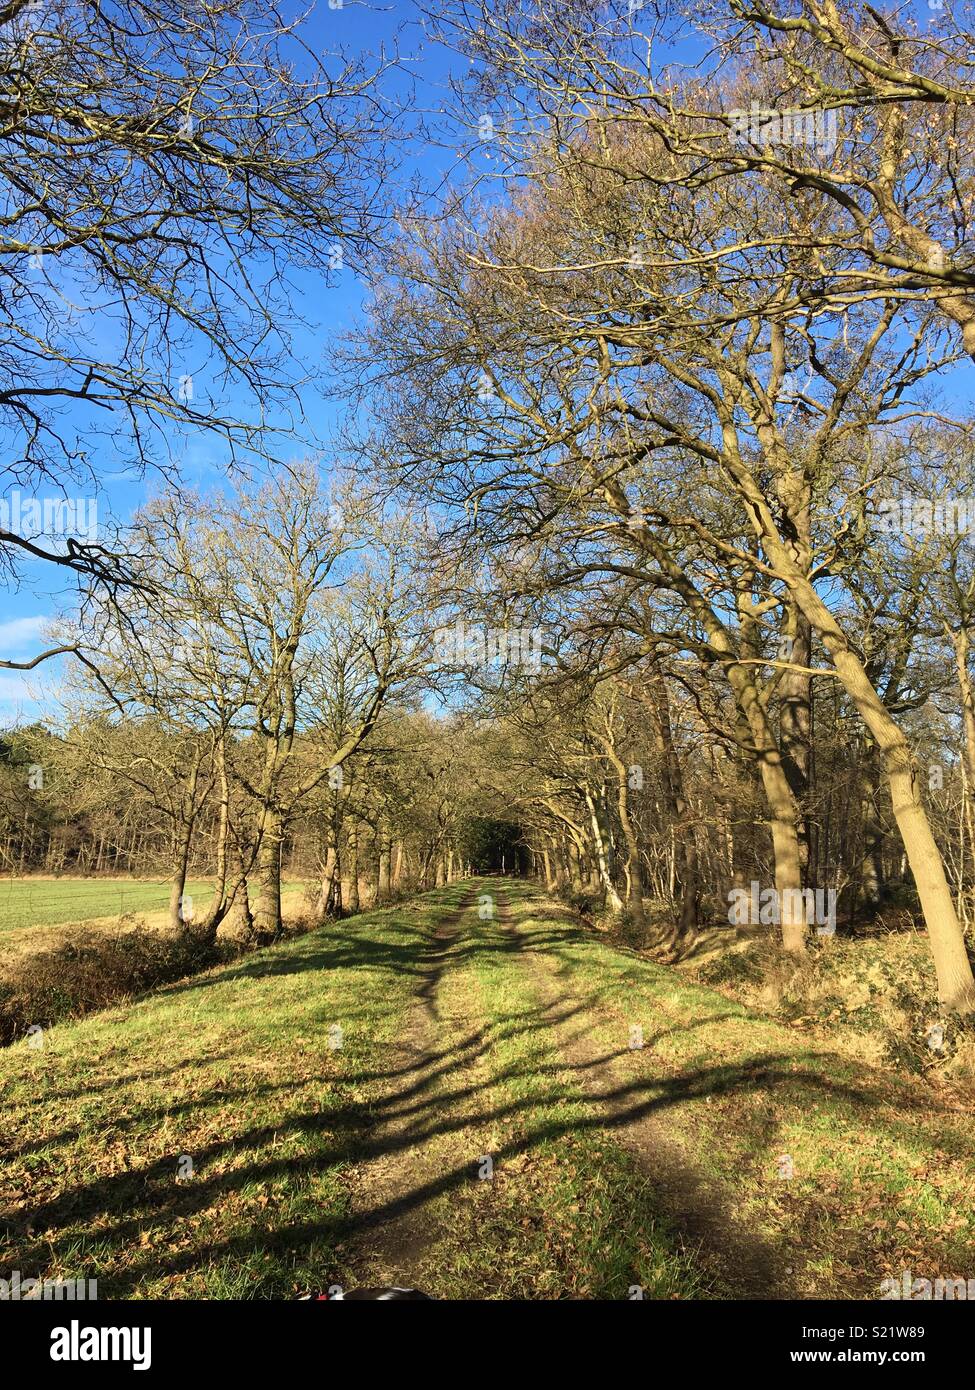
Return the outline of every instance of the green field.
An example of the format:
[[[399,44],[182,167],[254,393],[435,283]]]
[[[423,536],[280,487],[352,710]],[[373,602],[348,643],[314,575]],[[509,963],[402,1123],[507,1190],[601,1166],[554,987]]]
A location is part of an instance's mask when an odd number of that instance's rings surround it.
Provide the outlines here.
[[[131,913],[150,913],[165,910],[168,905],[170,886],[168,881],[126,879],[58,878],[25,877],[0,880],[0,931],[85,921]],[[201,913],[205,910],[213,888],[207,879],[188,882],[187,893],[194,898],[194,909]],[[301,883],[293,882],[284,884],[285,890],[301,888]]]
[[[975,1235],[975,1126],[971,1115],[923,1085],[852,1064],[672,971],[606,944],[531,886],[481,878],[319,929],[123,1006],[48,1030],[42,1048],[21,1041],[0,1054],[0,1089],[4,1091],[7,1200],[0,1229],[0,1264],[42,1276],[97,1279],[99,1297],[286,1297],[339,1285],[409,1283],[444,1298],[629,1298],[637,1287],[653,1298],[878,1298],[881,1280],[909,1269],[925,1277],[965,1275]]]

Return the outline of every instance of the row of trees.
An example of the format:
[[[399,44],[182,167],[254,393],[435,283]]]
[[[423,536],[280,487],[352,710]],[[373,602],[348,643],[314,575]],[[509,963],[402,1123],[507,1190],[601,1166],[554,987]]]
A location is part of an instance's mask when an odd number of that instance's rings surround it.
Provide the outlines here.
[[[537,872],[553,887],[599,895],[611,913],[631,918],[637,934],[670,953],[688,949],[701,926],[732,922],[736,891],[775,884],[774,843],[754,749],[736,721],[732,698],[720,673],[691,661],[633,656],[625,666],[557,677],[505,708],[503,737],[492,736],[493,755],[482,762],[484,784],[504,792],[533,853]],[[803,876],[802,923],[808,932],[816,889],[833,894],[842,930],[852,922],[898,921],[899,908],[917,906],[904,850],[880,779],[876,747],[867,743],[850,702],[833,685],[813,702],[818,749],[804,806],[810,849]],[[926,774],[923,801],[942,852],[962,924],[969,929],[973,914],[973,823],[970,787],[956,748],[957,716],[944,717],[929,700],[906,720]],[[769,701],[771,724],[778,729],[782,713],[781,699]],[[779,915],[761,917],[779,926]]]
[[[85,741],[102,758],[132,728],[159,740],[177,769],[162,817],[171,830],[174,920],[203,826],[217,883],[209,930],[246,894],[261,933],[279,931],[281,858],[302,824],[318,824],[322,911],[337,908],[341,868],[370,824],[378,887],[389,879],[393,814],[375,810],[427,735],[439,756],[419,759],[443,833],[414,841],[421,870],[459,846],[456,811],[519,822],[526,849],[549,879],[597,883],[611,911],[641,919],[649,893],[674,901],[666,936],[676,950],[750,880],[775,889],[783,948],[801,953],[808,934],[804,892],[831,888],[852,913],[909,884],[924,917],[945,1005],[975,1009],[975,986],[964,933],[972,875],[975,714],[971,653],[975,592],[969,527],[957,524],[975,490],[966,376],[975,348],[975,268],[969,232],[973,171],[971,34],[947,7],[929,27],[895,20],[856,0],[711,0],[691,7],[544,1],[530,9],[443,0],[438,37],[464,57],[453,128],[474,132],[469,180],[458,173],[441,206],[404,209],[392,234],[370,216],[376,184],[348,179],[361,145],[375,155],[372,85],[294,78],[270,57],[294,35],[276,19],[257,33],[246,5],[204,6],[199,50],[171,53],[152,5],[131,6],[156,37],[161,89],[189,93],[223,25],[235,32],[230,66],[254,72],[210,139],[119,114],[97,130],[95,156],[130,149],[162,207],[158,239],[141,241],[138,215],[118,245],[147,247],[149,308],[163,304],[170,239],[188,219],[193,265],[220,302],[199,321],[179,297],[185,329],[231,348],[233,324],[218,307],[245,289],[252,336],[230,364],[246,374],[268,326],[239,259],[212,276],[211,228],[237,253],[282,270],[286,245],[314,266],[340,223],[363,251],[376,241],[371,318],[346,349],[350,448],[366,481],[330,493],[312,465],[274,467],[272,484],[204,500],[168,491],[130,529],[121,575],[112,556],[70,551],[89,581],[79,623],[54,639],[84,662],[69,727],[113,730]],[[489,640],[451,652],[435,637],[459,618],[477,630],[535,635],[506,649]],[[424,724],[424,697],[446,693],[457,710],[462,682],[471,703],[461,743],[455,720]],[[271,141],[246,145],[253,109],[281,81]],[[159,317],[122,339],[136,348],[135,390]],[[226,204],[187,195],[226,165]],[[151,393],[120,398],[134,424],[162,407]],[[113,261],[133,295],[146,276]],[[301,112],[299,150],[291,153],[289,116]],[[42,112],[23,138],[59,128]],[[249,67],[244,33],[268,63]],[[395,803],[408,823],[416,787]],[[127,39],[107,44],[124,66]]]
[[[455,559],[473,547],[499,575],[498,602],[537,615],[555,662],[593,676],[626,671],[650,700],[657,671],[690,691],[719,688],[698,713],[750,761],[761,794],[785,949],[802,951],[807,930],[802,897],[822,864],[822,822],[813,770],[834,730],[819,714],[836,698],[837,717],[858,716],[863,820],[892,815],[926,921],[944,1002],[975,1008],[975,984],[952,888],[925,799],[909,715],[938,684],[948,654],[958,682],[951,701],[968,781],[975,765],[969,661],[972,584],[969,539],[911,521],[890,535],[890,498],[953,498],[971,493],[972,449],[966,403],[952,398],[952,369],[970,355],[972,122],[967,37],[951,24],[935,36],[896,31],[870,7],[795,2],[777,12],[733,1],[704,8],[713,45],[701,63],[706,80],[657,59],[685,39],[679,17],[644,6],[542,5],[529,11],[464,4],[445,6],[442,36],[475,60],[464,97],[471,127],[489,106],[508,196],[456,191],[435,227],[412,221],[383,266],[370,330],[353,363],[377,427],[361,439],[364,454],[407,490],[419,485],[453,517]],[[785,110],[827,111],[835,140],[790,142],[760,114]],[[639,848],[623,798],[616,809],[632,886]]]
[[[35,730],[12,741],[7,774],[15,786],[9,801],[6,858],[10,867],[82,868],[164,871],[171,880],[170,920],[183,920],[186,881],[195,865],[213,877],[215,889],[203,930],[213,934],[228,915],[243,916],[263,938],[281,931],[281,875],[286,856],[295,871],[320,875],[317,909],[325,916],[343,911],[343,875],[348,907],[358,907],[359,860],[372,852],[378,896],[386,896],[408,868],[420,884],[444,874],[457,748],[442,749],[420,704],[438,614],[431,578],[417,559],[425,531],[394,510],[348,488],[329,490],[314,465],[279,468],[272,483],[206,498],[168,492],[136,517],[130,538],[131,583],[122,602],[100,584],[90,587],[79,630],[87,659],[74,680],[62,737]]]
[[[297,767],[330,769],[310,793],[291,780],[283,800],[278,862],[284,873],[313,885],[314,906],[320,916],[337,915],[410,888],[432,886],[472,867],[534,871],[554,888],[600,896],[610,913],[629,916],[639,936],[652,924],[657,946],[684,950],[700,926],[727,919],[733,890],[773,882],[772,848],[754,754],[735,737],[730,695],[720,675],[693,661],[633,660],[623,670],[568,673],[553,663],[538,674],[467,669],[465,677],[482,688],[473,712],[437,715],[396,698],[387,703],[359,747],[336,768],[331,761],[335,740],[307,710],[294,732]],[[214,933],[223,920],[247,930],[261,885],[263,802],[258,791],[263,745],[251,720],[211,727],[188,716],[182,703],[169,710],[117,706],[95,682],[75,702],[60,735],[37,726],[8,735],[0,757],[4,810],[0,852],[5,872],[132,874],[171,878],[171,922]],[[813,706],[822,742],[811,780],[809,884],[837,890],[840,922],[912,900],[902,845],[853,709],[833,684]],[[925,798],[964,920],[970,918],[972,825],[967,779],[951,745],[958,726],[928,699],[909,715],[914,744],[930,768]],[[186,881],[200,877],[216,879],[211,911],[186,918]],[[421,682],[429,692],[452,673],[431,663]],[[934,697],[950,700],[950,680],[942,678]]]
[[[244,936],[254,933],[259,878],[261,805],[250,791],[261,753],[252,734],[236,733],[220,748],[208,731],[178,727],[156,716],[90,717],[55,733],[40,724],[10,732],[0,746],[3,811],[0,823],[0,865],[7,874],[137,876],[171,881],[170,926],[214,937],[220,927]],[[394,705],[377,722],[373,745],[347,758],[341,772],[285,815],[280,845],[281,875],[304,883],[311,916],[334,917],[442,883],[468,869],[472,828],[464,821],[463,776],[457,760],[463,741],[462,730],[446,728],[423,712]],[[296,737],[306,766],[322,756],[321,743],[311,730]],[[189,879],[208,879],[215,891],[210,901],[186,890]]]

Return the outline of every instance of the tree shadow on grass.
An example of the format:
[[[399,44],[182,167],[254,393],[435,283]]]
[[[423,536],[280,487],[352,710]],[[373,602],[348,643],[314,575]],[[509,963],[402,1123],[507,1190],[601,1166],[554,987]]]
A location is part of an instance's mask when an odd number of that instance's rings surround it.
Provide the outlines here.
[[[566,1102],[560,1078],[629,1054],[626,1046],[578,1064],[556,1059],[540,1066],[508,1065],[481,1079],[443,1088],[443,1083],[518,1036],[565,1029],[567,1049],[584,1031],[593,996],[566,1003],[513,1011],[496,1023],[470,1029],[448,1047],[434,1048],[386,1067],[356,1066],[339,1075],[325,1068],[299,1079],[316,1097],[283,1107],[268,1123],[248,1125],[192,1147],[197,1176],[185,1184],[175,1183],[176,1152],[147,1164],[75,1184],[30,1211],[31,1233],[14,1231],[14,1264],[38,1272],[76,1257],[80,1240],[87,1238],[129,1262],[100,1280],[105,1296],[135,1295],[146,1281],[204,1270],[273,1252],[307,1260],[310,1246],[332,1261],[337,1244],[365,1239],[383,1227],[446,1196],[459,1196],[477,1180],[475,1160],[452,1166],[385,1201],[379,1198],[352,1216],[333,1208],[268,1228],[253,1222],[247,1229],[189,1249],[140,1252],[141,1239],[167,1238],[255,1187],[280,1186],[300,1192],[321,1176],[396,1157],[430,1140],[485,1126],[510,1124],[517,1133],[493,1155],[497,1165],[590,1131],[608,1132],[704,1099],[784,1092],[800,1108],[840,1101],[870,1116],[890,1095],[864,1078],[856,1085],[825,1076],[821,1055],[765,1052],[728,1063],[687,1069],[677,1076],[636,1076],[603,1093],[613,1113],[589,1105],[569,1122],[543,1116]],[[246,962],[247,973],[274,974],[321,969],[322,959],[360,968],[365,958],[418,978],[418,999],[447,962],[462,963],[525,949],[510,933],[488,929],[479,938],[435,943],[426,932],[413,933],[422,945],[397,948],[345,931],[323,951],[300,952],[297,959]],[[740,1262],[748,1296],[776,1296],[783,1251],[736,1225],[725,1194],[716,1198],[697,1231],[684,1225],[689,1240],[715,1240],[715,1229],[724,1222],[727,1259]],[[228,1090],[224,1085],[124,1121],[119,1132],[191,1113],[200,1129],[209,1111],[287,1100],[295,1084],[286,1079]],[[658,1176],[634,1191],[633,1200],[667,1223],[678,1181],[701,1190],[708,1178],[661,1156]],[[573,927],[532,934],[531,946],[557,950],[580,935]],[[662,1029],[646,1041],[647,1050],[667,1036],[722,1020],[721,1014]],[[968,1139],[945,1129],[938,1137],[943,1152],[955,1141],[968,1153]],[[511,1099],[489,1103],[488,1091],[510,1085]],[[847,1261],[877,1254],[864,1243],[847,1252]],[[46,1145],[76,1137],[72,1130],[38,1141]],[[141,1080],[164,1079],[181,1067],[139,1076]],[[282,1289],[256,1282],[255,1297]],[[301,1153],[281,1153],[282,1146],[298,1144]],[[361,1100],[366,1087],[382,1093]]]
[[[488,1124],[524,1121],[528,1113],[564,1102],[563,1088],[497,1105],[470,1108],[470,1102],[498,1083],[539,1077],[539,1069],[506,1068],[489,1081],[460,1087],[447,1094],[437,1093],[427,1060],[370,1076],[413,1081],[384,1100],[362,1104],[342,1104],[321,1112],[300,1108],[277,1116],[274,1121],[196,1147],[193,1156],[198,1176],[185,1185],[175,1183],[175,1154],[127,1172],[77,1185],[31,1211],[32,1235],[15,1259],[30,1269],[68,1255],[77,1247],[78,1229],[63,1230],[82,1215],[99,1240],[127,1254],[147,1232],[164,1231],[178,1221],[192,1220],[247,1186],[302,1182],[327,1170],[389,1158],[433,1138]],[[802,1093],[808,1101],[842,1098],[869,1107],[871,1091],[835,1085],[817,1073],[793,1071],[793,1058],[771,1054],[730,1065],[700,1068],[675,1078],[636,1078],[612,1092],[615,1114],[594,1113],[566,1123],[551,1120],[531,1123],[525,1133],[494,1154],[496,1166],[538,1148],[590,1130],[609,1131],[698,1099],[788,1088]],[[202,1249],[141,1257],[103,1282],[108,1297],[124,1297],[136,1292],[143,1280],[211,1265],[222,1258],[273,1249],[295,1251],[309,1243],[331,1245],[354,1236],[360,1240],[373,1229],[477,1181],[473,1157],[387,1203],[380,1202],[351,1219],[323,1211],[320,1219],[242,1233]],[[403,1099],[413,1123],[393,1136],[375,1136],[385,1118],[403,1117]],[[533,1013],[527,1017],[512,1016],[503,1023],[506,1030],[531,1031],[550,1026]],[[480,1054],[498,1044],[487,1029],[467,1037],[464,1047]],[[248,1151],[258,1151],[243,1165],[207,1176],[207,1167]],[[272,1156],[273,1147],[288,1139],[299,1139],[306,1150],[299,1155]],[[465,1113],[449,1114],[449,1106],[465,1102]],[[653,1189],[635,1195],[635,1200],[653,1200]],[[260,1089],[266,1093],[287,1089],[283,1084]]]

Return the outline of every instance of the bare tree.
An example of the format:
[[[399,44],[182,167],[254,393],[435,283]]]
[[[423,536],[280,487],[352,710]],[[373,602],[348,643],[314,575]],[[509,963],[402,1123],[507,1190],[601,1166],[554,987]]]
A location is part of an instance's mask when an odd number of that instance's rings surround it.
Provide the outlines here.
[[[693,150],[670,149],[652,114],[644,120],[645,88],[606,54],[613,83],[609,96],[581,108],[575,81],[578,55],[596,52],[589,29],[571,12],[524,21],[506,13],[469,38],[529,130],[523,149],[509,137],[505,153],[534,183],[494,216],[458,206],[448,228],[420,234],[394,267],[417,292],[379,299],[412,319],[396,344],[371,344],[408,383],[413,407],[440,441],[436,487],[483,518],[492,505],[519,510],[524,526],[540,529],[562,508],[535,480],[553,480],[563,494],[583,489],[604,517],[603,532],[629,541],[683,598],[716,643],[760,751],[777,848],[776,886],[785,905],[803,876],[795,793],[806,779],[808,678],[839,679],[879,747],[897,821],[928,926],[943,1001],[965,1011],[975,1006],[975,985],[941,858],[919,793],[909,740],[876,689],[835,603],[837,548],[845,527],[835,524],[835,493],[875,496],[883,474],[873,467],[872,427],[892,428],[919,413],[918,384],[954,359],[954,348],[939,349],[939,311],[909,311],[898,284],[883,293],[854,279],[840,304],[823,297],[823,277],[841,278],[846,252],[834,200],[816,187],[791,200],[781,170],[767,161],[750,181],[702,180]],[[747,649],[754,629],[776,611],[791,649],[771,663],[790,672],[781,736],[788,749],[792,782],[776,740],[765,738],[762,695],[751,672],[770,663],[766,653]],[[674,529],[698,545],[697,568],[739,571],[740,642],[727,642],[672,544]],[[806,658],[813,633],[831,665],[813,669]],[[485,36],[500,29],[507,35],[494,49]]]
[[[294,275],[330,276],[374,232],[388,123],[375,87],[384,67],[317,54],[303,41],[301,21],[285,19],[276,6],[243,0],[111,0],[107,4],[64,0],[12,0],[0,11],[0,86],[5,114],[0,141],[0,436],[6,461],[0,471],[0,566],[11,581],[28,557],[52,562],[115,590],[131,578],[124,545],[96,525],[98,483],[114,470],[158,468],[176,479],[187,436],[210,435],[220,463],[266,453],[270,414],[284,427],[300,408],[302,381],[290,349],[290,332],[300,323]]]

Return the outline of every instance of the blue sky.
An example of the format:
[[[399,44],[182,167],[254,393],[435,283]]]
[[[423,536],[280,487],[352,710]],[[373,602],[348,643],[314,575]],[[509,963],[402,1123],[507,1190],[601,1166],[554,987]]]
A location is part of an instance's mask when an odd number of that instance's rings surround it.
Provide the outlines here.
[[[421,11],[409,0],[384,5],[353,0],[318,0],[304,32],[305,42],[324,55],[340,50],[350,57],[400,54],[400,70],[387,76],[383,94],[404,107],[405,124],[421,114],[436,125],[450,101],[448,83],[454,69],[464,60],[427,42],[421,23]],[[23,662],[44,649],[44,625],[60,610],[70,609],[74,588],[71,576],[51,565],[21,565],[21,585],[14,593],[0,588],[0,655]],[[295,275],[296,299],[310,327],[296,332],[295,344],[298,361],[325,366],[340,337],[353,326],[362,309],[363,289],[353,262],[348,261],[330,283],[302,272]],[[103,484],[97,498],[99,530],[104,536],[112,522],[123,524],[160,484],[158,476],[135,477],[106,440],[103,455],[95,457],[95,466]],[[60,678],[59,664],[52,661],[27,674],[0,670],[0,725],[27,720],[54,708],[49,699]],[[404,188],[417,175],[427,189],[441,189],[458,163],[449,147],[462,137],[442,127],[439,136],[428,143],[415,134],[400,150],[401,167],[398,182]],[[201,433],[180,443],[180,469],[185,482],[206,492],[224,485],[223,450],[216,438]],[[335,423],[335,406],[313,392],[304,394],[308,438],[326,444]],[[956,399],[968,392],[974,375],[968,365],[952,374],[949,395]],[[397,185],[383,189],[391,201],[396,201]],[[293,454],[299,447],[292,442],[283,452]],[[298,0],[285,0],[294,12]],[[486,161],[480,168],[487,175],[491,166]]]
[[[343,51],[349,58],[400,54],[400,70],[386,76],[383,95],[401,106],[407,119],[419,111],[436,114],[446,103],[450,56],[427,42],[417,9],[405,0],[386,5],[348,0],[319,0],[302,34],[309,47],[325,55]],[[15,591],[0,588],[0,655],[15,661],[27,661],[47,646],[43,630],[53,616],[71,606],[75,586],[70,575],[47,563],[19,563],[20,585]],[[326,364],[336,341],[355,321],[363,306],[363,288],[348,258],[331,283],[303,271],[295,274],[296,298],[308,326],[294,329],[296,363]],[[158,475],[136,476],[106,440],[102,457],[94,456],[101,487],[95,496],[100,537],[113,522],[121,524],[161,485]],[[25,673],[0,670],[0,726],[35,718],[52,709],[51,697],[60,682],[59,662],[53,660]],[[180,441],[180,469],[184,482],[207,492],[225,485],[221,442],[202,433]],[[403,186],[416,173],[430,186],[438,183],[449,164],[448,151],[411,139],[401,152]],[[335,422],[335,407],[316,393],[304,393],[302,402],[307,418],[302,434],[326,444]],[[94,489],[66,484],[66,494],[91,496]],[[292,442],[284,453],[302,452],[300,444]],[[29,485],[18,490],[26,500],[32,495]],[[395,187],[383,190],[395,196]]]

